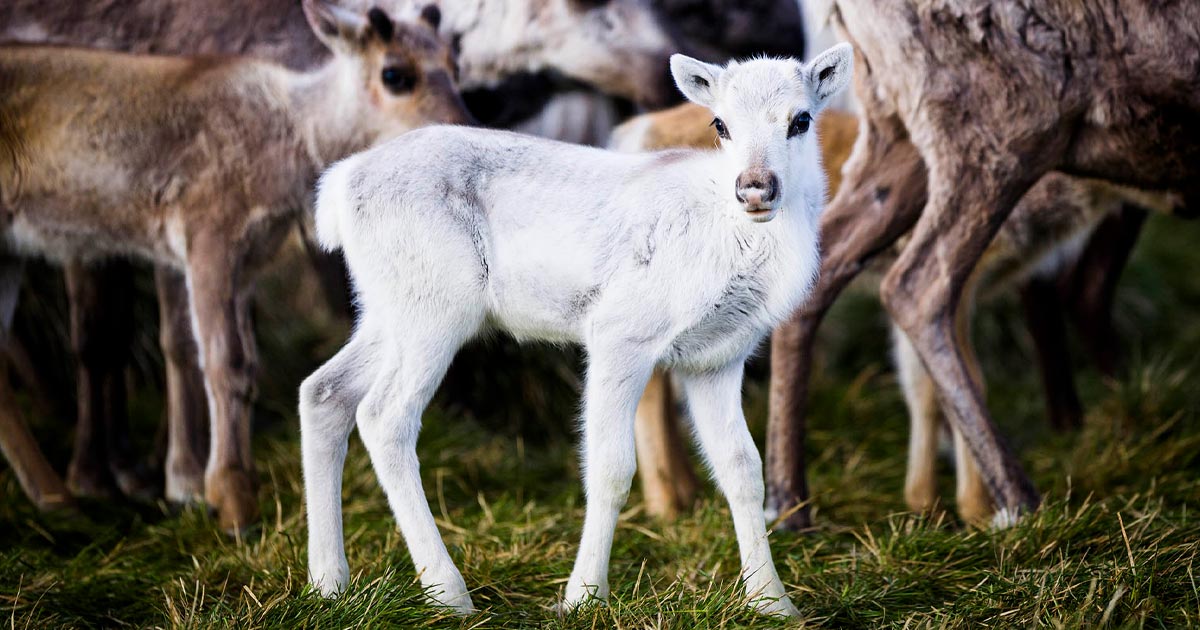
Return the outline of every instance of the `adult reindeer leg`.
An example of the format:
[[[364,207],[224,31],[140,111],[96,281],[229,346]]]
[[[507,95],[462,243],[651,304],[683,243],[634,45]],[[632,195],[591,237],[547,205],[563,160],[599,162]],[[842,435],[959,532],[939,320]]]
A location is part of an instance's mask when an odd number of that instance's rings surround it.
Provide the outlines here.
[[[1046,402],[1047,415],[1053,428],[1062,431],[1078,428],[1082,422],[1083,411],[1076,388],[1066,336],[1067,332],[1064,319],[1064,309],[1055,280],[1035,276],[1022,285],[1020,292],[1026,325],[1033,339]]]
[[[47,461],[19,411],[17,403],[9,385],[7,361],[0,361],[0,451],[12,467],[23,490],[33,503],[42,511],[70,507],[73,502],[63,482]],[[7,343],[11,336],[13,316],[17,303],[22,279],[22,265],[20,260],[5,256],[0,258],[0,343]]]
[[[1120,346],[1113,341],[1117,336],[1111,320],[1117,284],[1136,243],[1147,215],[1146,209],[1126,204],[1119,213],[1105,218],[1093,233],[1076,263],[1065,272],[1060,280],[1069,314],[1097,368],[1106,375],[1114,375],[1120,361]]]
[[[1007,153],[990,143],[988,152],[973,148],[978,139],[964,137],[960,146],[940,148],[946,153],[930,164],[929,201],[907,246],[884,280],[881,289],[883,301],[894,321],[905,331],[936,385],[946,419],[960,434],[974,457],[996,505],[1011,515],[1038,506],[1039,496],[991,421],[981,392],[956,341],[956,314],[965,284],[987,246],[1020,197],[1049,167],[1039,168],[1032,151],[1023,154]],[[1033,142],[1026,136],[1024,146],[1054,146],[1054,142]]]
[[[771,348],[771,375],[767,448],[767,518],[784,517],[778,527],[795,530],[811,526],[804,454],[808,391],[816,332],[825,314],[842,290],[861,272],[876,254],[888,247],[916,221],[925,200],[925,170],[922,161],[896,121],[867,121],[850,160],[840,189],[826,209],[821,222],[823,257],[818,281],[809,298],[792,319],[774,330]]]

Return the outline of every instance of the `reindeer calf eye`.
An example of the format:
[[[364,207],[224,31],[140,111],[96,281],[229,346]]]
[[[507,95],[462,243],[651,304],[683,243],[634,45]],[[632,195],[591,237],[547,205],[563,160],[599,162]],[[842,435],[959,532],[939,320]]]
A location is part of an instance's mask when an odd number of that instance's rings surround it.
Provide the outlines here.
[[[719,137],[726,140],[730,139],[730,136],[724,122],[719,118],[714,118],[710,125],[714,127]]]
[[[388,90],[394,94],[400,94],[412,91],[416,82],[416,78],[411,73],[399,68],[393,67],[383,68],[381,75],[381,81]]]
[[[787,136],[789,138],[808,132],[811,122],[811,115],[806,111],[802,111],[795,115],[790,124],[788,129]]]

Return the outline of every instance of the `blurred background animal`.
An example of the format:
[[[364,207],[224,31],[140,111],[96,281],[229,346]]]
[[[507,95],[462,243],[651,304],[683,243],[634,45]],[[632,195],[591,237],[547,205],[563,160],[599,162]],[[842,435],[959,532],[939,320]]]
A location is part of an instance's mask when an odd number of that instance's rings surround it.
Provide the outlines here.
[[[677,28],[659,19],[649,5],[635,0],[614,0],[600,3],[441,3],[439,11],[424,3],[387,2],[399,21],[425,20],[434,24],[461,55],[455,69],[468,101],[485,120],[513,123],[502,111],[543,112],[518,127],[557,138],[602,144],[626,104],[653,105],[679,99],[666,71],[665,56],[677,48],[671,35],[709,42],[706,49],[717,58],[759,50],[786,52],[802,45],[803,37],[794,3],[775,3],[781,18],[771,33],[746,28],[746,7],[713,5],[705,13],[742,27],[716,30],[694,20]],[[82,45],[132,52],[179,54],[244,54],[272,59],[299,70],[317,67],[329,54],[307,27],[297,2],[268,0],[237,6],[179,0],[155,4],[129,0],[76,5],[16,0],[0,8],[0,40]],[[163,479],[144,467],[131,446],[125,411],[126,368],[135,349],[134,335],[153,334],[153,325],[132,326],[135,286],[145,290],[129,261],[118,259],[64,265],[78,393],[76,435],[66,485],[77,496],[153,496]],[[165,360],[168,431],[160,431],[160,444],[165,442],[166,498],[185,503],[197,497],[194,473],[207,458],[206,410],[201,377],[187,317],[173,316],[171,306],[185,299],[181,276],[159,266],[153,279],[161,304],[158,340]],[[537,403],[547,400],[534,389],[548,378],[570,384],[574,379],[557,369],[534,370],[542,356],[502,343],[501,347],[471,355],[484,360],[459,362],[445,386],[470,406],[492,398],[473,376],[490,365],[527,367],[510,371]],[[298,308],[310,308],[323,290],[336,316],[346,317],[348,297],[340,265],[292,236],[287,256],[302,266],[301,250],[316,264],[319,275],[300,274],[307,289],[282,296]],[[61,397],[47,394],[70,381],[55,373],[53,357],[26,351],[21,335],[6,344],[10,359],[26,385],[41,393],[42,407],[65,415]],[[35,268],[32,273],[53,276],[53,269]],[[718,47],[708,36],[724,32]],[[344,7],[366,9],[365,3],[344,3]],[[517,22],[538,28],[508,28]],[[499,116],[494,110],[499,98],[504,106]]]
[[[11,254],[42,256],[56,262],[131,255],[170,266],[186,274],[186,305],[194,328],[209,405],[211,443],[201,482],[199,471],[167,479],[168,491],[191,496],[199,494],[217,511],[222,529],[235,531],[258,519],[250,440],[250,412],[257,356],[249,310],[254,275],[308,204],[308,191],[326,162],[428,122],[464,122],[470,119],[452,82],[453,54],[435,34],[432,21],[416,28],[397,25],[381,10],[358,14],[314,0],[303,5],[313,30],[334,55],[318,69],[303,74],[255,60],[142,56],[57,47],[13,46],[5,49],[0,69],[5,84],[3,136],[8,147],[3,176],[4,205],[11,219],[6,231]],[[55,479],[28,472],[21,477],[33,497],[62,495]],[[37,452],[5,447],[19,470],[46,473],[44,462],[21,465]],[[9,415],[3,436],[28,434]],[[19,282],[6,287],[15,296]],[[372,77],[366,84],[349,78]]]
[[[1196,204],[1187,164],[1194,164],[1198,143],[1177,117],[1196,108],[1196,77],[1181,69],[1195,66],[1194,54],[1164,43],[1196,40],[1198,36],[1190,7],[1174,6],[1143,10],[1121,5],[1086,8],[1049,1],[1039,4],[1039,15],[1017,11],[990,22],[991,10],[970,11],[966,4],[938,8],[898,1],[882,8],[838,1],[833,12],[851,41],[870,41],[858,54],[872,69],[856,77],[866,123],[860,145],[847,167],[847,183],[830,205],[826,225],[867,206],[849,204],[881,191],[867,183],[882,163],[878,153],[910,138],[928,169],[930,198],[925,207],[905,214],[888,212],[864,222],[861,213],[845,223],[863,231],[862,236],[829,242],[848,242],[847,251],[826,255],[821,283],[803,312],[818,313],[869,257],[916,224],[914,234],[882,285],[885,305],[912,342],[937,387],[944,414],[973,452],[993,501],[1009,515],[1036,504],[1038,496],[990,423],[982,398],[982,386],[963,353],[946,351],[957,346],[957,314],[979,258],[1019,198],[1047,172],[1055,169],[1153,189],[1179,191],[1185,208]],[[773,348],[775,392],[796,393],[793,378],[808,379],[807,369],[785,364],[809,343],[818,315],[808,319],[801,331],[778,331]],[[964,92],[921,81],[933,71],[923,64],[934,57],[972,74]],[[1115,46],[1095,58],[1090,51],[1100,35],[1082,24],[1103,24],[1119,21],[1127,47]],[[1156,60],[1159,76],[1135,79],[1126,56]],[[969,37],[932,24],[947,15],[967,16]],[[794,422],[803,402],[794,398],[781,404],[780,422]],[[912,47],[921,52],[910,65],[896,66],[899,47]],[[975,118],[969,132],[962,134],[958,116],[966,111]],[[1016,34],[1014,25],[1029,22],[1038,28]],[[1028,81],[1016,90],[1011,82],[1028,72]],[[1073,19],[1076,10],[1094,18],[1090,23]],[[1014,121],[1000,113],[1007,111],[1023,111]],[[1111,83],[1115,89],[1096,90],[1097,82]],[[1052,37],[1062,37],[1058,45],[1042,46]],[[915,25],[929,26],[921,36]]]
[[[557,71],[576,80],[593,79],[619,95],[652,103],[674,98],[675,90],[667,80],[665,57],[674,49],[648,8],[640,3],[619,0],[594,6],[571,3],[494,3],[487,7],[464,4],[445,6],[451,18],[444,23],[437,5],[393,2],[393,10],[407,22],[444,27],[445,39],[470,56],[463,73],[456,64],[453,70],[468,88],[486,89],[517,70]],[[132,52],[245,54],[274,59],[298,70],[321,65],[329,54],[305,23],[297,2],[269,0],[244,6],[180,1],[164,3],[117,2],[80,4],[17,1],[0,8],[4,39],[29,42],[80,44]],[[87,265],[72,262],[65,265],[79,391],[75,447],[68,470],[68,486],[76,496],[112,496],[118,492],[144,497],[155,492],[152,474],[140,469],[129,445],[124,411],[124,371],[129,359],[131,328],[111,325],[131,322],[130,299],[94,299],[132,294],[134,276],[128,262],[104,260]],[[207,459],[204,396],[187,317],[173,317],[169,307],[183,298],[182,278],[162,266],[155,271],[161,309],[161,340],[167,368],[167,404],[171,428],[166,437],[166,494],[170,500],[186,502],[198,496],[193,472]],[[309,248],[323,287],[337,312],[347,307],[348,299],[340,265]],[[8,346],[27,383],[45,389],[46,372],[16,340]],[[536,22],[541,30],[514,29],[504,40],[521,51],[518,64],[510,50],[495,48],[496,36],[515,20]],[[289,295],[298,308],[311,303],[317,296],[311,290]]]
[[[957,344],[982,383],[981,372],[969,337],[975,294],[982,285],[987,296],[1021,284],[1023,295],[1035,290],[1030,285],[1051,282],[1074,260],[1100,222],[1129,206],[1169,213],[1175,202],[1169,195],[1156,195],[1096,181],[1075,179],[1055,173],[1030,192],[1001,229],[978,267],[959,315]],[[670,519],[694,500],[697,482],[687,459],[686,444],[667,377],[657,374],[638,417],[639,468],[648,512]],[[910,410],[911,441],[906,500],[912,510],[927,513],[937,505],[934,461],[943,424],[931,384],[906,338],[898,330],[893,335],[898,372]],[[678,147],[709,148],[719,141],[708,111],[689,103],[670,109],[633,118],[614,130],[611,147],[622,151],[650,151]],[[1027,313],[1026,323],[1036,343],[1038,366],[1043,376],[1050,420],[1056,426],[1077,426],[1080,412],[1062,331],[1051,335],[1040,334],[1062,314],[1044,304],[1042,309]],[[908,144],[873,166],[874,187],[913,197],[896,203],[916,208],[924,203],[924,171],[916,152]],[[823,165],[829,178],[831,194],[837,194],[843,168],[858,134],[858,118],[850,113],[830,111],[821,119]],[[959,478],[957,504],[961,517],[977,524],[991,515],[990,500],[971,459],[954,432],[956,462]],[[877,256],[872,265],[878,270],[895,260],[895,253]],[[1074,401],[1075,409],[1061,409],[1059,403],[1065,396]]]

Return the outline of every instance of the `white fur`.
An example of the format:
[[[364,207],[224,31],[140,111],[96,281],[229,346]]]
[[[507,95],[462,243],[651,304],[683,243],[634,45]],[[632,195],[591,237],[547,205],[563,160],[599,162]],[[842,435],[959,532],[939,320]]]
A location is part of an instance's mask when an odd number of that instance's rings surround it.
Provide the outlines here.
[[[608,594],[607,568],[615,525],[635,471],[634,410],[654,366],[669,365],[681,381],[702,447],[731,506],[748,597],[761,611],[796,614],[773,567],[765,528],[761,458],[746,428],[740,402],[743,362],[772,328],[794,312],[812,284],[818,263],[817,225],[825,194],[815,130],[787,139],[788,125],[796,111],[820,111],[808,78],[813,68],[791,60],[756,60],[721,68],[678,57],[673,68],[702,69],[713,78],[709,106],[728,123],[732,138],[717,152],[679,151],[650,154],[621,154],[496,131],[438,126],[413,132],[336,166],[325,175],[317,211],[323,242],[341,243],[363,311],[358,330],[345,348],[301,385],[300,406],[308,509],[310,573],[315,586],[328,596],[340,592],[349,580],[341,533],[340,484],[348,433],[357,422],[424,585],[435,600],[465,612],[472,608],[463,580],[446,551],[422,493],[415,449],[421,414],[460,345],[487,328],[501,329],[519,338],[582,343],[588,355],[583,421],[583,455],[587,510],[578,557],[566,588],[565,609]],[[777,172],[782,190],[771,209],[773,222],[749,216],[734,195],[734,180],[749,167]],[[849,59],[848,47],[834,52]]]
[[[353,155],[332,166],[318,182],[316,200],[316,207],[336,208],[349,198],[349,184],[346,178],[352,171],[354,161],[359,156]],[[315,230],[318,243],[329,252],[341,248],[341,239],[338,221],[343,212],[332,212],[328,211],[316,215]]]

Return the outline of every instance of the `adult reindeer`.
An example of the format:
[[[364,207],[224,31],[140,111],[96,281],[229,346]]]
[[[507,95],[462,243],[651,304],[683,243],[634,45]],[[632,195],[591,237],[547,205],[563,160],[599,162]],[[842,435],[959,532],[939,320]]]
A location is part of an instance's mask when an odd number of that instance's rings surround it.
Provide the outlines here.
[[[861,67],[856,91],[863,104],[865,128],[849,164],[844,185],[824,218],[822,233],[830,245],[812,301],[773,339],[771,435],[775,465],[770,472],[770,507],[786,511],[799,499],[802,461],[796,460],[804,390],[814,328],[835,294],[876,254],[916,223],[912,238],[882,284],[884,303],[929,371],[950,424],[960,432],[978,462],[993,501],[1008,514],[1037,505],[1038,495],[995,431],[986,411],[981,390],[956,342],[955,320],[963,290],[989,241],[1024,193],[1051,169],[1147,188],[1180,190],[1186,208],[1200,201],[1195,177],[1200,151],[1200,134],[1186,122],[1200,110],[1200,8],[1188,3],[1153,5],[1111,0],[1084,5],[1056,0],[1041,0],[1029,6],[966,0],[945,2],[836,0],[834,14],[851,41],[860,43]],[[897,151],[908,151],[910,141],[928,170],[928,202],[924,205],[893,206],[893,200],[924,197],[895,194],[905,182],[925,183],[919,170],[886,183],[877,178]]]
[[[310,187],[325,163],[417,126],[438,121],[461,122],[469,119],[452,81],[453,54],[428,25],[413,27],[395,24],[383,11],[373,10],[365,16],[314,0],[303,5],[314,32],[334,53],[325,66],[301,74],[270,63],[241,58],[168,58],[53,47],[7,46],[0,57],[0,130],[0,203],[9,219],[4,232],[10,252],[66,261],[132,255],[171,266],[186,273],[188,302],[199,348],[209,406],[212,442],[204,478],[204,494],[226,531],[241,528],[258,518],[249,435],[255,352],[248,311],[254,274],[309,202]],[[3,416],[5,452],[20,471],[28,454],[8,447],[11,436],[28,435],[10,416]],[[27,483],[26,492],[37,498],[44,489]],[[20,283],[11,282],[3,288],[12,293]]]

